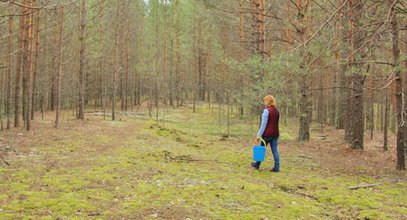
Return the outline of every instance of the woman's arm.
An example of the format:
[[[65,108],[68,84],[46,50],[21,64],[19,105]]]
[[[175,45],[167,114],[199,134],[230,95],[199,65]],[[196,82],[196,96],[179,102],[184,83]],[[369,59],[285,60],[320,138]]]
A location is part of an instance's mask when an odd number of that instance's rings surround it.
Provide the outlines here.
[[[262,117],[261,124],[260,128],[258,132],[257,138],[261,138],[266,128],[268,120],[269,113],[267,109],[264,109],[263,114],[262,112]]]

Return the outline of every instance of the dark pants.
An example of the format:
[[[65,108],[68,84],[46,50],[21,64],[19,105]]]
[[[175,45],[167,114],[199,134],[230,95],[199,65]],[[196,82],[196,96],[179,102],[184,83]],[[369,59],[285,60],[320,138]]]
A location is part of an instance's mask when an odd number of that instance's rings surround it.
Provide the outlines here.
[[[270,143],[271,150],[274,158],[274,167],[273,169],[278,171],[280,169],[279,162],[279,156],[277,148],[278,142],[278,136],[277,138],[269,137],[263,137],[263,138],[267,146]],[[257,165],[257,167],[260,167],[261,162],[260,161],[256,161]],[[262,141],[260,142],[261,146],[264,146],[264,144]]]

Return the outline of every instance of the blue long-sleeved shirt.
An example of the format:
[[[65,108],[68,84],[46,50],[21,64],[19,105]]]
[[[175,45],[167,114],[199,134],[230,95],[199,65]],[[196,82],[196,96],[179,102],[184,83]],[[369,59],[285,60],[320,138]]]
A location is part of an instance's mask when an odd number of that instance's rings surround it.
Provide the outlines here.
[[[263,113],[262,114],[261,124],[260,128],[258,132],[258,136],[261,137],[262,137],[263,134],[266,128],[268,120],[269,114],[269,113],[268,109],[264,109]]]

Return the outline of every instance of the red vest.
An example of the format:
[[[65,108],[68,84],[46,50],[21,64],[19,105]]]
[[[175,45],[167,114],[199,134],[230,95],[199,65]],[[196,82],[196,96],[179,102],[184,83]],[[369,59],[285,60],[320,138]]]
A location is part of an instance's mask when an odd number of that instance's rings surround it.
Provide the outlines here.
[[[267,107],[268,113],[269,111],[268,119],[267,123],[266,128],[263,134],[264,137],[279,137],[279,126],[278,128],[279,120],[279,112],[276,107]]]

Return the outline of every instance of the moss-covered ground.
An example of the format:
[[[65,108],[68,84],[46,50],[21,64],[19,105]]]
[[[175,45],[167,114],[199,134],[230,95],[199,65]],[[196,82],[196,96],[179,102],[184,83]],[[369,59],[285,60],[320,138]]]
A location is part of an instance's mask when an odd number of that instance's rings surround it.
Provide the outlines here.
[[[322,154],[343,158],[331,164],[317,152],[336,147],[335,143],[315,139],[312,146],[294,141],[296,131],[290,122],[282,123],[280,143],[281,173],[273,173],[268,171],[272,166],[272,158],[269,148],[266,161],[258,172],[250,168],[251,156],[251,140],[255,134],[256,125],[249,120],[231,119],[230,136],[226,138],[227,129],[224,115],[220,122],[216,110],[198,109],[196,114],[186,107],[160,113],[160,121],[150,120],[146,114],[119,115],[119,120],[113,122],[98,115],[87,114],[88,120],[83,123],[71,119],[64,122],[60,129],[53,129],[51,120],[37,120],[33,131],[14,130],[2,133],[1,140],[4,157],[11,165],[0,165],[0,219],[407,219],[407,185],[405,172],[391,172],[384,169],[379,172],[369,172],[369,164],[359,163],[357,167],[346,163],[348,155],[332,153]],[[380,183],[372,187],[350,190],[349,186],[356,186],[363,183]],[[386,153],[381,161],[388,163]],[[370,159],[368,155],[357,156]],[[320,144],[316,151],[315,143]]]

